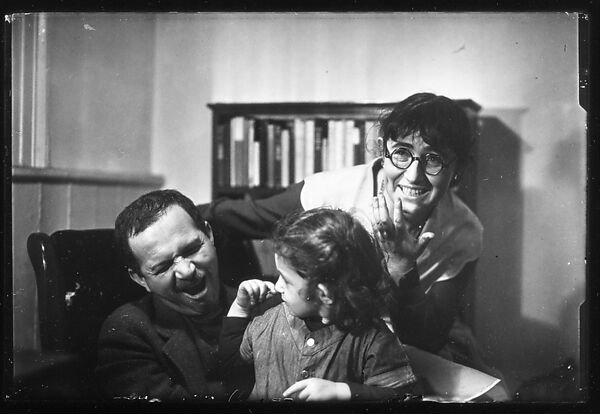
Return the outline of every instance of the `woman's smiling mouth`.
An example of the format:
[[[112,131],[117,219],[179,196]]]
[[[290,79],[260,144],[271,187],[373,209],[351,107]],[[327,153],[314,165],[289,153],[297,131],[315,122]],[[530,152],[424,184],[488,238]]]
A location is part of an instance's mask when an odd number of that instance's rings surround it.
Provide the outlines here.
[[[417,187],[409,187],[400,185],[399,187],[401,192],[403,195],[411,198],[415,198],[420,197],[429,192],[429,189]]]

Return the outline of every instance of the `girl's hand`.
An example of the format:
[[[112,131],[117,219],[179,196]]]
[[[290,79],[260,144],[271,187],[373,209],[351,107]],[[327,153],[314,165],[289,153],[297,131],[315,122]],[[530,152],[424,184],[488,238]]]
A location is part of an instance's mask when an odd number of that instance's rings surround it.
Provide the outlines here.
[[[255,279],[243,281],[239,286],[235,301],[233,303],[227,316],[242,317],[249,317],[253,308],[270,297],[275,293],[275,288],[272,282]]]
[[[317,401],[340,400],[350,400],[351,394],[348,384],[340,382],[335,382],[318,378],[309,378],[297,382],[283,392],[283,397],[288,397],[293,396],[294,400],[301,401]]]
[[[392,277],[396,282],[412,268],[416,265],[417,258],[421,255],[428,244],[434,237],[433,233],[427,232],[417,237],[411,236],[408,226],[402,214],[402,201],[398,194],[394,195],[393,216],[390,216],[386,201],[382,191],[374,198],[372,203],[374,222],[372,223],[375,237],[388,255],[388,269]]]

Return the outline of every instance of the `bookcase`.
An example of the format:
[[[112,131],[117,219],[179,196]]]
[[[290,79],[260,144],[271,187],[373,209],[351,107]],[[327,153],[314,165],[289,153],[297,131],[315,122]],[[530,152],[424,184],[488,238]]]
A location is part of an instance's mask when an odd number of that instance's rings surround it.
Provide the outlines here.
[[[305,177],[314,173],[365,163],[377,156],[375,146],[378,133],[378,120],[382,112],[391,109],[395,103],[317,102],[283,102],[279,103],[208,103],[212,112],[213,156],[212,199],[221,197],[238,198],[264,198],[284,190],[290,184],[301,181]],[[475,131],[477,127],[477,115],[481,107],[471,99],[455,100],[465,109]],[[464,198],[471,198],[471,194],[466,193]]]

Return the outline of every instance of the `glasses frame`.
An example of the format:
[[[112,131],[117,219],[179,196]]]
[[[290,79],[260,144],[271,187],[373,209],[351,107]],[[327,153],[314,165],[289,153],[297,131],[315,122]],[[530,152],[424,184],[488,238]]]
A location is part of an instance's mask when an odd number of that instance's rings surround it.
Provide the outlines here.
[[[415,160],[417,160],[421,163],[423,159],[423,156],[416,156],[408,149],[403,147],[399,147],[390,152],[387,146],[387,142],[384,145],[384,157],[389,159],[393,166],[401,170],[407,170],[412,165]],[[409,164],[405,167],[401,167],[395,164],[393,160],[392,155],[400,150],[404,150],[408,152],[411,156],[411,160]],[[432,176],[436,176],[440,174],[444,169],[449,167],[457,159],[455,158],[450,162],[445,162],[441,155],[437,155],[440,157],[442,166],[438,172],[434,173],[427,172],[426,165],[423,169],[426,174]],[[426,156],[431,154],[425,154]]]

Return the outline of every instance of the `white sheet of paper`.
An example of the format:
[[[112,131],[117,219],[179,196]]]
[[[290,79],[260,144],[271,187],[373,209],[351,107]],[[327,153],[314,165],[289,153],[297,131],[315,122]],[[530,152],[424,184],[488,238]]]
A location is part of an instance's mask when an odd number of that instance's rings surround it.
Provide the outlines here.
[[[426,380],[428,391],[433,393],[424,396],[423,400],[431,401],[468,402],[485,394],[499,383],[499,379],[477,370],[445,359],[436,355],[408,345],[404,345],[414,373],[420,380]]]

